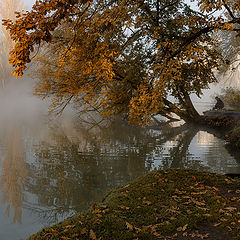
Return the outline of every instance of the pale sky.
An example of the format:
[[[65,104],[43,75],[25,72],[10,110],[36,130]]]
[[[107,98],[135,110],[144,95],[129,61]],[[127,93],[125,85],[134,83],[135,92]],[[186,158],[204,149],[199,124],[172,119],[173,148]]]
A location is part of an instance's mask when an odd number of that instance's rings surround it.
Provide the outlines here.
[[[32,8],[30,7],[34,4],[32,3],[35,3],[35,0],[23,0],[24,4],[29,8]]]
[[[26,5],[29,9],[33,4],[34,4],[36,0],[23,0],[23,1]],[[197,8],[197,4],[196,3],[192,3],[190,0],[186,0],[187,3],[191,6],[195,8]]]

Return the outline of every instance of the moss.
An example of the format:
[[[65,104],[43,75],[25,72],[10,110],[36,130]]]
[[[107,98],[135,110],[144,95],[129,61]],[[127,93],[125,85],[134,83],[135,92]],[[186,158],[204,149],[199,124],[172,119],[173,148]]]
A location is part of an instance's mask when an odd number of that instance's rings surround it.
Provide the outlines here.
[[[136,180],[130,184],[114,190],[105,197],[103,201],[85,213],[77,215],[51,227],[44,229],[38,233],[32,236],[27,240],[56,239],[106,239],[110,240],[117,239],[164,239],[167,237],[175,237],[175,240],[184,236],[193,236],[201,224],[207,222],[214,224],[227,233],[231,232],[231,236],[240,240],[240,199],[239,195],[240,189],[240,183],[224,176],[205,172],[199,172],[191,170],[172,170],[166,171],[154,171]]]

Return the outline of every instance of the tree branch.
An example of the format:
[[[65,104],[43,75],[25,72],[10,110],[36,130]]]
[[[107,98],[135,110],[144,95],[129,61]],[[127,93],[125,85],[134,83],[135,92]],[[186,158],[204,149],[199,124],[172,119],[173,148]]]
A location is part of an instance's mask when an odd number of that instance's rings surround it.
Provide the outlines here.
[[[234,16],[232,11],[231,11],[229,7],[225,1],[223,1],[224,5],[224,6],[228,12],[232,19],[235,19],[235,16]]]

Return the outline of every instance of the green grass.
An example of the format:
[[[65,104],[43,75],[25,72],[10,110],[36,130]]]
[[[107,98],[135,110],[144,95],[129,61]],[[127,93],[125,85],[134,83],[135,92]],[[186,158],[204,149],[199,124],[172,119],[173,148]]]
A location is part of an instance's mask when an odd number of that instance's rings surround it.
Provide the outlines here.
[[[203,238],[207,236],[201,233],[201,225],[211,224],[216,231],[220,234],[225,233],[232,238],[225,239],[240,239],[240,183],[224,176],[210,173],[187,170],[169,170],[167,171],[154,171],[142,177],[127,185],[112,191],[99,203],[87,212],[77,215],[51,227],[46,228],[38,233],[31,236],[28,240],[67,239],[104,239],[108,240],[127,239],[145,240],[150,239],[183,239],[188,236],[188,239],[202,239],[200,238],[195,238],[196,234]]]

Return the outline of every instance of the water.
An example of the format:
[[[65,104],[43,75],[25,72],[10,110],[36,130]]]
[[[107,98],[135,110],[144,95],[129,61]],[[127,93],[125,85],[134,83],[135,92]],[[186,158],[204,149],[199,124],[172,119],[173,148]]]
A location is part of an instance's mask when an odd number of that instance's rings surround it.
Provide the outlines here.
[[[129,126],[125,121],[117,120],[112,122],[106,121],[97,124],[101,119],[95,116],[90,116],[84,120],[76,119],[71,115],[67,115],[61,119],[49,120],[45,111],[40,111],[42,104],[26,100],[25,105],[21,103],[22,107],[9,104],[7,109],[0,117],[0,162],[1,166],[0,173],[0,240],[15,240],[24,239],[44,227],[58,222],[81,211],[86,209],[101,198],[108,190],[124,184],[154,169],[183,168],[188,168],[219,173],[240,172],[240,154],[236,153],[231,155],[224,141],[214,136],[212,130],[206,131],[199,128],[180,123],[171,125],[164,123],[160,126],[153,125],[145,129],[134,126]],[[3,99],[0,99],[3,105]]]

